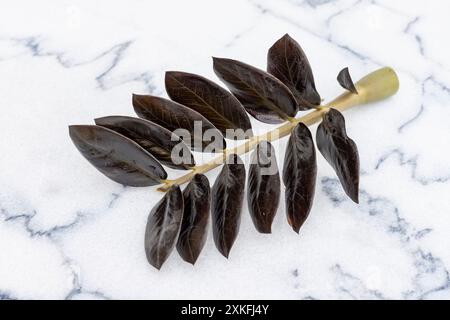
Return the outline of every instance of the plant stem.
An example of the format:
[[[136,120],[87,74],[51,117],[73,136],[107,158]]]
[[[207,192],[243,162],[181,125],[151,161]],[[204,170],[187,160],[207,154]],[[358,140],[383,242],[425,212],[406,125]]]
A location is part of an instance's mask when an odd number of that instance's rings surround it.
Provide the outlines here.
[[[181,185],[190,181],[196,173],[205,173],[223,164],[230,154],[242,155],[254,149],[261,140],[274,141],[289,135],[296,125],[301,122],[309,126],[321,120],[323,115],[332,107],[340,111],[343,111],[354,106],[366,104],[384,99],[393,95],[398,91],[399,83],[397,76],[394,70],[388,67],[377,70],[367,75],[355,84],[358,94],[354,94],[348,91],[345,92],[327,104],[322,106],[300,118],[294,118],[275,129],[261,135],[252,137],[242,144],[235,147],[224,150],[224,152],[209,162],[196,167],[188,173],[174,180],[164,180],[162,186],[157,189],[166,193],[173,184]]]

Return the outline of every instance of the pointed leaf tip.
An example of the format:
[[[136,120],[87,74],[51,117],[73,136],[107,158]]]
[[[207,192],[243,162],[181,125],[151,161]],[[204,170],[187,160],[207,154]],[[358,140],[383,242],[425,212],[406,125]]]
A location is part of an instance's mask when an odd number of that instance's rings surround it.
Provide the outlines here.
[[[337,77],[338,83],[345,89],[355,94],[358,94],[358,92],[350,75],[348,67],[346,67],[340,71]]]
[[[294,129],[288,141],[284,162],[283,171],[283,181],[285,185],[285,198],[287,219],[293,230],[298,233],[309,215],[313,203],[317,172],[317,164],[314,144],[311,133],[307,126],[300,122]]]
[[[171,99],[201,114],[207,119],[228,138],[241,140],[249,138],[253,136],[250,120],[245,110],[238,100],[232,94],[222,87],[210,80],[202,76],[190,73],[178,71],[166,72],[165,81],[166,91]]]
[[[183,105],[171,100],[160,97],[148,95],[133,95],[133,106],[135,111],[139,117],[155,123],[173,132],[178,129],[182,129],[186,131],[190,134],[191,142],[189,147],[194,150],[199,152],[206,151],[212,152],[213,151],[217,152],[226,148],[226,143],[221,132],[209,121],[199,113]],[[201,130],[195,130],[195,123],[201,123]],[[206,135],[212,137],[212,141],[202,138]]]
[[[211,209],[213,232],[214,241],[217,248],[220,253],[227,258],[239,231],[245,184],[245,167],[240,158],[236,155],[231,155],[223,166],[221,171],[214,184],[211,193],[212,196]]]
[[[257,146],[252,155],[251,162],[249,170],[247,186],[248,186],[247,197],[249,212],[256,229],[261,233],[271,233],[271,227],[278,208],[280,193],[280,180],[277,162],[275,155],[275,151],[272,146],[268,141],[262,141]]]
[[[207,231],[210,213],[211,193],[208,178],[202,174],[196,174],[183,192],[184,210],[180,233],[177,243],[177,251],[184,260],[194,265],[198,258],[205,244],[207,236]]]
[[[79,151],[95,168],[114,181],[123,185],[139,187],[159,184],[162,180],[167,178],[166,172],[157,159],[132,140],[112,130],[96,125],[73,125],[69,127],[69,134],[76,147]]]
[[[264,71],[242,62],[236,60],[220,58],[216,58],[213,65],[215,73],[219,78],[242,104],[248,113],[258,120],[267,123],[281,123],[285,121],[290,117],[294,117],[297,111],[297,103],[293,95],[288,88],[282,82],[272,75]]]
[[[337,109],[331,109],[323,117],[322,121],[319,125],[316,132],[316,138],[318,149],[327,161],[334,169],[346,194],[357,204],[359,200],[359,171],[360,167],[358,150],[355,142],[347,136],[344,117]]]
[[[195,160],[187,145],[177,136],[163,127],[150,121],[138,118],[123,116],[109,116],[95,119],[95,124],[110,129],[134,141],[151,154],[163,164],[171,168],[176,169],[187,170],[195,166]],[[178,148],[177,158],[173,158],[172,151],[174,148]]]

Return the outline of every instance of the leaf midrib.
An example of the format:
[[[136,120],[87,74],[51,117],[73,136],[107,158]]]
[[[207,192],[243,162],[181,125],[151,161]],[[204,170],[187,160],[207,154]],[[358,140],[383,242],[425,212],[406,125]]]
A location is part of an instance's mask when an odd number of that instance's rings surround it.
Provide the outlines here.
[[[171,78],[179,84],[180,84],[180,86],[188,91],[200,99],[204,104],[206,106],[211,110],[220,118],[224,119],[228,126],[232,128],[236,127],[235,126],[231,121],[222,114],[217,111],[214,107],[206,101],[205,102],[204,98],[199,95],[194,91],[185,85],[180,81],[174,77],[172,75]]]
[[[239,77],[234,76],[237,80],[243,84],[249,89],[253,92],[261,99],[266,102],[268,102],[268,104],[272,110],[276,112],[280,117],[284,119],[288,119],[289,116],[285,113],[283,112],[281,108],[280,108],[275,104],[271,101],[265,97],[260,95],[258,91],[254,89],[255,88]]]

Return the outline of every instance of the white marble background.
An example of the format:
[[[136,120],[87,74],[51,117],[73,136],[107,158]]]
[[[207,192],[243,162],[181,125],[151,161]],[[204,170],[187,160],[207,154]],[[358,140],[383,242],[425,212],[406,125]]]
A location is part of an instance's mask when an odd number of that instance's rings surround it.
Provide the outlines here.
[[[68,0],[52,1],[1,0],[0,8],[0,299],[130,299],[178,298],[391,299],[450,299],[450,149],[450,45],[448,41],[450,2],[438,0],[357,0],[144,1]],[[146,262],[143,245],[144,228],[149,211],[161,196],[154,188],[124,188],[101,175],[79,155],[68,137],[67,124],[92,123],[92,118],[114,114],[132,115],[131,92],[164,95],[164,70],[181,70],[198,73],[216,80],[212,70],[211,55],[238,59],[265,69],[266,50],[286,32],[301,43],[312,64],[319,92],[326,100],[341,92],[334,78],[342,67],[349,66],[355,79],[381,66],[389,65],[397,70],[402,88],[396,96],[384,102],[351,110],[345,113],[349,134],[359,145],[362,172],[360,205],[355,205],[345,197],[331,168],[319,154],[319,173],[314,207],[299,236],[291,231],[285,220],[284,204],[280,205],[271,236],[258,234],[252,224],[245,204],[240,233],[228,261],[216,251],[211,236],[195,267],[183,262],[175,251],[159,273]],[[269,127],[252,120],[257,132],[266,131]],[[286,141],[277,144],[281,163]],[[212,183],[218,171],[209,173]]]

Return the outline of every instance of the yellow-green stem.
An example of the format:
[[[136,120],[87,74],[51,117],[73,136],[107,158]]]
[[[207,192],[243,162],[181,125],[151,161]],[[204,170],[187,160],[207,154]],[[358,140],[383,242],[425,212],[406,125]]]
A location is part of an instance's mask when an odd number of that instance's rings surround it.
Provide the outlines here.
[[[348,91],[345,92],[330,102],[299,118],[294,118],[275,129],[261,135],[252,137],[242,144],[235,147],[224,150],[224,152],[209,162],[197,166],[188,173],[174,180],[164,180],[162,186],[157,189],[160,191],[168,191],[173,184],[181,185],[190,181],[195,174],[200,173],[205,173],[223,164],[229,154],[233,154],[242,155],[254,149],[259,142],[265,140],[270,141],[274,141],[289,135],[295,126],[300,122],[308,126],[320,121],[324,113],[326,113],[330,107],[343,111],[352,107],[382,100],[393,95],[398,91],[399,85],[398,77],[392,68],[386,67],[377,70],[367,75],[354,84],[359,94],[354,94]]]

